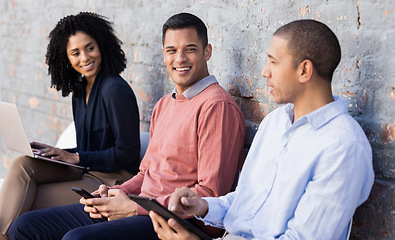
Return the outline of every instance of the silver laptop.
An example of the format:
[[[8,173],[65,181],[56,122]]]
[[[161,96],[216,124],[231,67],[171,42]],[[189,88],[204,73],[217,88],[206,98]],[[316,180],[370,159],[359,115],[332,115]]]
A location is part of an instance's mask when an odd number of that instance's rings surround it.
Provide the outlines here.
[[[75,167],[84,169],[84,167],[77,165],[57,160],[54,160],[50,158],[41,156],[34,153],[31,147],[28,139],[21,119],[16,105],[14,104],[3,102],[0,101],[0,129],[4,137],[6,144],[9,149],[26,155],[31,157],[61,164]]]

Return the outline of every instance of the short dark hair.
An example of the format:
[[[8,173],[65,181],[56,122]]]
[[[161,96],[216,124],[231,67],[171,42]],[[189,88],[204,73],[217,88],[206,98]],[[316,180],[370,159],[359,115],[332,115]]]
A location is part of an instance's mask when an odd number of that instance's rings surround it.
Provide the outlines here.
[[[293,61],[296,67],[298,64],[307,59],[312,62],[317,73],[321,77],[330,81],[331,81],[333,74],[341,59],[341,51],[339,42],[335,34],[324,24],[315,20],[297,20],[285,25],[281,27],[275,32],[274,36],[283,37],[287,42],[288,49],[293,57]]]
[[[76,15],[70,15],[63,18],[58,22],[56,26],[49,34],[49,42],[46,55],[46,62],[48,66],[48,74],[51,75],[51,86],[57,89],[62,91],[62,96],[67,96],[77,88],[81,81],[81,75],[73,69],[67,56],[66,48],[70,36],[75,35],[77,31],[82,31],[94,39],[98,44],[102,60],[101,65],[101,71],[106,75],[119,75],[126,67],[126,59],[125,54],[121,47],[122,42],[115,36],[112,24],[103,16],[94,13],[82,12]]]
[[[166,33],[168,29],[173,29],[194,28],[197,32],[197,34],[203,45],[203,47],[206,47],[208,43],[207,28],[202,20],[196,16],[192,14],[188,13],[180,13],[172,16],[164,23],[162,30],[162,44],[164,44],[165,36]]]

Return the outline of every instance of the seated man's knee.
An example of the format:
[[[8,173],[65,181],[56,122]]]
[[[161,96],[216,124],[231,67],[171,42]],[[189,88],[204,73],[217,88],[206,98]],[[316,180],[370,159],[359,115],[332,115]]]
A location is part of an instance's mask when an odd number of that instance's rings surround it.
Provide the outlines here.
[[[30,212],[23,214],[16,219],[12,224],[9,230],[8,234],[10,239],[28,239],[27,237],[31,236],[35,234],[35,229],[41,229],[36,226],[39,222],[35,212]]]
[[[73,229],[69,231],[63,236],[62,240],[87,240],[92,239],[92,235],[89,231],[85,231],[82,226],[82,228],[79,228]]]

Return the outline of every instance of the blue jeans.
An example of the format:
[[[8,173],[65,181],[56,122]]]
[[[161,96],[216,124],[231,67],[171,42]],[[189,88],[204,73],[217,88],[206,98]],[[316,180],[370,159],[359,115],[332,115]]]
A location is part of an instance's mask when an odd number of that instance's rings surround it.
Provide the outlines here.
[[[85,240],[118,239],[140,240],[158,239],[157,235],[154,231],[151,219],[147,216],[134,216],[111,221],[107,221],[102,219],[92,219],[83,209],[84,206],[80,204],[74,204],[65,206],[44,209],[28,212],[20,216],[11,226],[9,232],[9,237],[11,240],[15,239],[20,240],[28,239],[43,240],[53,240],[57,239],[70,240],[76,240],[81,239]]]

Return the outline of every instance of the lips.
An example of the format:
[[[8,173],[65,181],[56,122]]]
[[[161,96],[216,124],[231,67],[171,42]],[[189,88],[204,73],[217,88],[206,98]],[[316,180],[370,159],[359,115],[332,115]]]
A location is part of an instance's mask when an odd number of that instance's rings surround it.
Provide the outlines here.
[[[91,62],[90,64],[83,66],[81,66],[81,68],[85,69],[89,68],[93,66],[94,62]]]
[[[188,71],[192,68],[190,67],[175,67],[177,68],[173,68],[177,71],[183,71],[181,72],[185,71]]]
[[[273,94],[274,88],[272,84],[268,82],[267,81],[267,85],[269,88],[269,93],[272,94]]]

